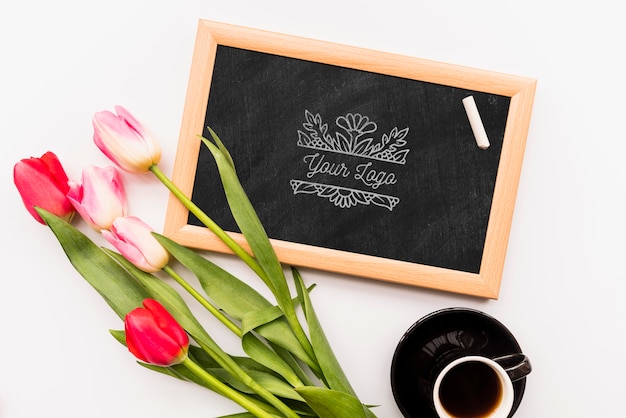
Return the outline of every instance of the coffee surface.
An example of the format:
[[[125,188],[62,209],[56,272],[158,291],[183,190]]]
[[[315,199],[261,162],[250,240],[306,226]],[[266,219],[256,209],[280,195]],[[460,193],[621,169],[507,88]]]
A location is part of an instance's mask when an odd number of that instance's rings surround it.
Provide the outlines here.
[[[454,417],[463,418],[471,417],[476,418],[488,416],[499,405],[502,394],[502,389],[499,377],[493,369],[486,364],[475,361],[470,361],[460,364],[451,369],[442,380],[439,392],[440,401],[445,410]]]

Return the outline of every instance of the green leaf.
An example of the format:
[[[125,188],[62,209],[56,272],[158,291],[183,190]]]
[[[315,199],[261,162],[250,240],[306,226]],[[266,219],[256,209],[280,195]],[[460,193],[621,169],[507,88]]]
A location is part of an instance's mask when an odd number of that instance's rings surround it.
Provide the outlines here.
[[[222,310],[233,318],[240,320],[249,312],[256,311],[274,306],[269,301],[253,288],[209,260],[201,256],[195,251],[183,246],[164,236],[155,233],[154,236],[169,253],[184,266],[194,273],[208,297]]]
[[[271,374],[275,372],[274,371],[261,364],[255,360],[249,357],[241,356],[232,356],[235,362],[242,368],[248,370],[254,370],[263,372]],[[211,368],[210,366],[206,368]]]
[[[197,278],[206,295],[222,310],[232,317],[242,321],[242,332],[246,333],[255,329],[257,333],[272,342],[281,346],[309,365],[315,366],[315,362],[302,347],[292,330],[284,318],[280,318],[283,314],[279,307],[272,304],[253,288],[228,272],[207,259],[201,256],[195,251],[183,246],[164,236],[154,233],[155,237],[174,258],[193,273]]]
[[[201,380],[196,378],[195,376],[182,366],[177,365],[166,367],[159,366],[151,364],[138,361],[137,363],[141,366],[149,370],[155,371],[159,373],[185,381],[191,381],[201,386],[207,386]]]
[[[195,345],[190,345],[188,353],[190,358],[202,367],[206,369],[211,368],[216,368],[220,365],[207,353],[202,348]]]
[[[293,333],[292,329],[284,317],[281,310],[276,305],[271,307],[252,312],[247,313],[242,320],[242,332],[246,333],[254,331],[269,341],[283,348],[313,368],[317,368],[317,363],[306,352]]]
[[[200,366],[205,369],[214,369],[220,367],[218,363],[208,354],[201,348],[195,345],[189,345],[189,357]],[[248,357],[238,356],[230,356],[242,369],[262,371],[266,373],[272,373],[272,370],[266,367],[254,360]]]
[[[288,364],[291,369],[298,377],[303,384],[304,385],[314,385],[312,378],[303,368],[301,364],[290,352],[275,344],[270,342],[268,343],[274,351],[284,362]]]
[[[143,300],[151,296],[145,289],[141,287],[131,275],[117,263],[110,258],[106,253],[89,238],[66,221],[41,208],[36,208],[39,214],[55,235],[73,266],[82,276],[103,298],[106,302],[121,319],[130,311],[142,305]]]
[[[283,316],[269,323],[255,327],[255,332],[262,336],[270,342],[286,350],[305,363],[315,371],[319,371],[316,361],[302,348],[302,346],[295,337],[289,325]]]
[[[278,305],[281,309],[295,336],[309,358],[314,359],[315,355],[307,336],[299,322],[282,267],[268,237],[266,232],[252,205],[241,184],[233,167],[229,162],[229,157],[222,152],[223,145],[217,146],[205,138],[201,138],[212,154],[216,162],[231,213],[251,249],[263,272],[257,272],[275,296]],[[212,130],[211,135],[216,143],[221,144],[220,140]],[[316,374],[320,372],[318,367],[311,367]]]
[[[280,375],[293,386],[303,385],[298,376],[284,360],[270,347],[260,340],[253,334],[248,333],[243,335],[242,340],[242,346],[244,350],[249,356]]]
[[[218,363],[202,349],[194,345],[189,345],[189,357],[204,369],[215,369],[220,367]],[[267,367],[253,359],[249,357],[239,356],[230,356],[242,369],[249,370],[253,370],[270,374],[276,373],[272,369]]]
[[[299,297],[302,301],[303,307],[309,330],[311,341],[315,354],[323,373],[325,380],[330,388],[339,391],[349,394],[355,397],[357,397],[342,369],[327,339],[315,312],[307,290],[301,277],[297,269],[292,268],[294,278]]]
[[[273,375],[258,371],[250,370],[248,372],[253,379],[265,388],[275,395],[281,398],[290,399],[304,402],[303,398],[287,383]],[[223,381],[242,393],[255,394],[250,388],[233,378],[222,369],[209,369],[208,372],[222,381]]]
[[[231,155],[227,149],[219,138],[215,132],[211,127],[207,126],[207,128],[209,131],[214,141],[218,148],[222,153],[234,171],[235,167],[233,159]]]
[[[123,330],[109,330],[110,333],[117,341],[125,346],[126,346],[125,331]]]
[[[366,413],[366,408],[362,405],[358,399],[346,393],[325,388],[310,386],[306,386],[295,389],[305,400],[308,405],[318,414],[320,418],[368,418],[370,415]]]
[[[247,412],[242,412],[244,413],[240,413],[225,415],[226,416],[216,417],[219,418],[256,418],[254,414]],[[275,416],[277,418],[281,418],[281,416],[277,415],[272,415]]]
[[[243,334],[258,328],[259,327],[270,323],[282,317],[283,313],[278,306],[270,306],[253,311],[250,311],[245,314],[241,320],[242,324],[241,329]]]
[[[201,138],[212,154],[216,162],[230,209],[235,220],[251,249],[253,254],[268,276],[264,278],[277,299],[278,304],[283,310],[291,304],[291,299],[282,267],[269,240],[268,236],[244,190],[240,183],[235,171],[229,161],[229,157],[225,155],[220,148],[205,138]],[[215,133],[211,132],[213,138],[216,143],[222,143]]]

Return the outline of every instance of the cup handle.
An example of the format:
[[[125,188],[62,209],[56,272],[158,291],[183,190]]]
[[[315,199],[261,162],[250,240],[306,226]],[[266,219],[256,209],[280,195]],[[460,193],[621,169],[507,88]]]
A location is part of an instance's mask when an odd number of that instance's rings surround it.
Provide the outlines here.
[[[528,375],[532,369],[530,361],[526,355],[522,353],[517,353],[494,358],[492,360],[498,363],[506,372],[509,376],[512,382],[519,380]]]

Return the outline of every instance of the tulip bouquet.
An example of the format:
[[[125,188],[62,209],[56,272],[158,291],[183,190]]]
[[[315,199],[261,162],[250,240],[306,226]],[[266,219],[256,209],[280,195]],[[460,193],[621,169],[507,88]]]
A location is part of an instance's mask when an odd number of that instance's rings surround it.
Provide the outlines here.
[[[116,112],[102,111],[93,116],[94,143],[116,165],[103,168],[89,166],[83,170],[81,182],[70,181],[56,155],[49,151],[41,157],[21,160],[14,166],[14,182],[27,209],[35,219],[52,230],[73,266],[103,298],[124,323],[124,330],[110,330],[113,337],[128,348],[143,367],[207,388],[239,404],[246,411],[229,417],[286,417],[375,418],[372,408],[359,400],[335,357],[308,295],[314,286],[307,287],[297,269],[291,268],[293,295],[286,275],[254,210],[237,177],[233,160],[224,145],[211,129],[211,139],[199,137],[215,158],[231,212],[249,246],[247,251],[236,242],[172,183],[158,167],[161,156],[160,146],[142,125],[126,110],[118,105]],[[128,214],[126,197],[118,168],[129,173],[153,173],[185,207],[226,244],[250,269],[270,291],[274,300],[269,300],[258,291],[190,248],[185,247],[155,232],[139,218]],[[245,356],[235,356],[224,351],[203,326],[182,295],[184,290],[199,309],[206,309],[240,339]],[[100,246],[72,224],[75,212],[115,249]],[[178,291],[170,284],[172,280],[180,286]],[[194,277],[191,284],[184,276]]]

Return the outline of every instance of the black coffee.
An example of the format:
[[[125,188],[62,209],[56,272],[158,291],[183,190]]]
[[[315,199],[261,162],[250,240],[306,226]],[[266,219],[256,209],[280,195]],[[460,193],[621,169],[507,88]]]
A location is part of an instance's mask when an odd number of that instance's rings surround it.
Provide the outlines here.
[[[439,398],[444,409],[452,416],[460,418],[475,418],[487,416],[498,406],[502,393],[501,383],[498,375],[489,365],[476,361],[469,361],[460,364],[451,369],[442,380],[439,391]]]

